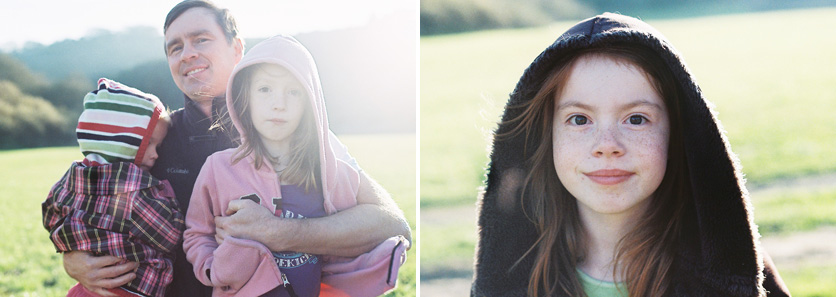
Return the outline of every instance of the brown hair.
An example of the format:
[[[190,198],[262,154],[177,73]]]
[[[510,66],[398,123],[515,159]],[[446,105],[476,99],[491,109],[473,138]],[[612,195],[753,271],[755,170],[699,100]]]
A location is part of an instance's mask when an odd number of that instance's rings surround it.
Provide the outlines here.
[[[678,83],[659,55],[648,48],[629,44],[609,44],[605,46],[572,51],[561,56],[532,100],[507,108],[523,110],[520,115],[502,123],[512,128],[496,136],[501,139],[524,135],[527,174],[522,191],[521,206],[536,228],[540,237],[515,265],[530,253],[536,253],[529,280],[528,291],[529,296],[550,296],[559,291],[571,296],[585,296],[575,268],[583,260],[586,246],[585,235],[579,218],[577,201],[559,181],[554,167],[552,139],[552,128],[555,102],[579,56],[593,55],[636,66],[646,74],[656,90],[664,99],[670,122],[670,135],[665,176],[651,198],[650,206],[635,227],[619,240],[613,264],[623,269],[612,269],[615,279],[617,271],[622,271],[630,296],[665,296],[670,287],[675,247],[683,230],[681,214],[685,202],[689,196],[687,189],[687,166],[682,145],[679,101],[683,96]]]
[[[289,161],[285,170],[281,172],[280,177],[283,181],[304,187],[307,193],[312,188],[319,189],[320,174],[319,140],[309,94],[309,98],[305,105],[305,110],[298,126],[291,136]],[[249,86],[255,71],[260,69],[267,64],[261,63],[245,67],[236,73],[231,86],[231,93],[233,97],[234,111],[227,111],[237,113],[241,125],[242,135],[241,144],[233,155],[232,164],[236,163],[250,154],[254,154],[255,169],[259,169],[264,163],[265,158],[272,161],[276,161],[267,151],[260,139],[261,138],[253,124],[249,108],[250,96]],[[232,126],[230,125],[216,124],[215,126]],[[228,114],[224,119],[229,120]]]
[[[239,31],[237,27],[237,23],[228,9],[219,7],[210,1],[206,0],[186,0],[179,3],[172,8],[167,15],[164,24],[164,33],[165,33],[173,21],[177,19],[183,13],[192,8],[205,8],[211,11],[215,16],[215,20],[222,30],[228,43],[232,43],[233,40],[239,37]]]

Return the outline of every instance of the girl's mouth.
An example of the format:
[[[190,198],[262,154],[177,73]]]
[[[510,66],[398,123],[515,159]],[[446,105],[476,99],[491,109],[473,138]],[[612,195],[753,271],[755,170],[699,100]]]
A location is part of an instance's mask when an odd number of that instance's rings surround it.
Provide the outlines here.
[[[591,180],[599,184],[604,185],[615,185],[623,182],[631,178],[635,173],[623,170],[617,169],[604,169],[583,173]]]

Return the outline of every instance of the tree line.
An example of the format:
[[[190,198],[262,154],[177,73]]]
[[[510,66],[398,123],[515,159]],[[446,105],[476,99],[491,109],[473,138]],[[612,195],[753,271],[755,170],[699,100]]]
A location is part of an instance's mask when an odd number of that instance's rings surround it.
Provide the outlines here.
[[[52,146],[76,145],[75,128],[83,107],[82,102],[84,96],[95,88],[97,76],[107,77],[156,95],[172,110],[183,106],[183,97],[171,80],[165,60],[158,60],[141,64],[131,69],[107,75],[86,75],[79,73],[71,73],[62,78],[54,80],[47,79],[45,75],[32,71],[22,62],[8,54],[0,53],[0,149],[9,149]]]
[[[106,77],[155,95],[171,110],[182,108],[186,99],[173,82],[163,50],[163,37],[152,28],[137,27],[118,32],[101,31],[77,40],[64,40],[48,45],[30,43],[18,50],[0,54],[0,149],[8,149],[47,146],[76,145],[75,128],[82,109],[82,100],[87,92],[92,91],[98,78]],[[337,30],[305,33],[296,36],[311,52],[317,62],[328,109],[332,129],[336,133],[416,133],[416,117],[417,37],[403,32],[414,32],[418,17],[413,13],[402,12],[385,17],[373,19],[365,26]],[[245,42],[249,49],[264,38],[248,38]],[[403,21],[408,18],[415,21]]]
[[[652,18],[673,18],[717,14],[739,13],[769,10],[826,6],[836,6],[836,0],[801,0],[793,1],[771,0],[690,0],[678,1],[656,0],[481,0],[420,0],[420,35],[425,36],[502,28],[513,28],[537,26],[560,20],[581,20],[605,12],[615,12],[645,19]]]
[[[5,54],[0,54],[0,149],[62,145],[70,144],[75,140],[74,129],[69,129],[70,124],[75,121],[80,113],[80,100],[89,89],[89,84],[72,77],[51,84],[41,75],[33,73],[19,61]],[[79,103],[72,104],[69,97],[77,97]]]

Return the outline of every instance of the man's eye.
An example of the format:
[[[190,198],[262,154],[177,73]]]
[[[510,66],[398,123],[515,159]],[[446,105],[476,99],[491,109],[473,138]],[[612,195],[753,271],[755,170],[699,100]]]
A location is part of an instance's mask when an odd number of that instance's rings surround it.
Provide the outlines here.
[[[573,125],[584,125],[588,123],[588,119],[586,116],[580,115],[574,115],[569,118],[568,122]]]

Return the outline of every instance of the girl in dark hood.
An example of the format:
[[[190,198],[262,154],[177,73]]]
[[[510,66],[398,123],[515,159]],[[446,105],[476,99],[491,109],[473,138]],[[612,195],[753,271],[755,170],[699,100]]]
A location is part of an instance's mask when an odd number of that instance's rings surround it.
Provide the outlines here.
[[[563,34],[530,65],[511,94],[494,140],[486,191],[480,205],[480,235],[472,296],[765,296],[789,295],[767,255],[761,250],[747,192],[736,160],[718,122],[675,48],[654,29],[639,20],[615,14],[605,14],[582,21]]]

